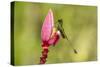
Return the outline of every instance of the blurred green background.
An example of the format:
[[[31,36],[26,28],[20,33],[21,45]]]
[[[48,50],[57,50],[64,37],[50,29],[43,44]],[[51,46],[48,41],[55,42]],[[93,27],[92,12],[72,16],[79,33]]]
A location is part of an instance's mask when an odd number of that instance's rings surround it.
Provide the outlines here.
[[[68,41],[64,40],[65,39],[60,38],[60,40],[55,47],[51,46],[49,47],[49,51],[47,61],[46,63],[57,63],[74,62],[90,61],[94,61],[97,60],[97,7],[95,6],[89,6],[71,5],[59,4],[41,3],[21,2],[15,2],[14,9],[14,52],[15,50],[14,57],[15,65],[20,65],[35,64],[39,64],[41,54],[42,50],[41,43],[41,28],[44,20],[50,8],[51,9],[52,9],[54,16],[54,20],[56,23],[58,19],[62,18],[63,20],[63,26],[68,37],[72,44],[75,49],[77,49],[78,53],[79,54],[74,54],[73,50],[71,48],[68,44],[69,44]]]

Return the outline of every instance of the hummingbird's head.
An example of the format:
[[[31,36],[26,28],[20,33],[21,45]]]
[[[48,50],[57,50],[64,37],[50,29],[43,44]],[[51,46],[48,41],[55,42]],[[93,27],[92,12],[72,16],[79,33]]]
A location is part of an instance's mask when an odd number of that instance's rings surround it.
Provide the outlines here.
[[[58,22],[63,22],[63,20],[62,19],[58,19]]]
[[[58,19],[58,23],[62,26],[63,24],[63,20],[62,19]]]

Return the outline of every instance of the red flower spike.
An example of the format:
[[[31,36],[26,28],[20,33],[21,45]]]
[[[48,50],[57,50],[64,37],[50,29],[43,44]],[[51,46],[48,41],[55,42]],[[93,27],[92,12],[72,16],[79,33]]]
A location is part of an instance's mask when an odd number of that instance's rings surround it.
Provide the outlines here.
[[[40,58],[40,64],[45,64],[47,56],[48,56],[48,52],[49,52],[48,48],[50,45],[54,45],[58,42],[60,34],[59,36],[59,33],[57,31],[53,30],[54,26],[54,24],[53,13],[51,9],[50,9],[44,21],[41,32],[42,45],[43,51],[42,52],[42,56]]]

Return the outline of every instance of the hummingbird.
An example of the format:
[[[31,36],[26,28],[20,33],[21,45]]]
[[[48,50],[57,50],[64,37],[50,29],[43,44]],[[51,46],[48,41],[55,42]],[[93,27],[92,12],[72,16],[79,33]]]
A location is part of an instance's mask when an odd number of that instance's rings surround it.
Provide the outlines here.
[[[55,27],[56,27],[59,32],[60,30],[60,33],[62,38],[67,40],[68,41],[70,46],[73,50],[76,55],[78,53],[76,49],[72,46],[72,44],[68,38],[68,37],[65,32],[63,26],[63,20],[61,19],[57,19],[59,20],[55,23]]]

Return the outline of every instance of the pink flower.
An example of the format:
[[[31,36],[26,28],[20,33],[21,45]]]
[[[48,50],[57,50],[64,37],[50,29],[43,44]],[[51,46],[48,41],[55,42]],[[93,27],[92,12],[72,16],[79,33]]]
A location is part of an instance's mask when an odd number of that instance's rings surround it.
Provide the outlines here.
[[[48,41],[48,44],[56,44],[56,41],[59,41],[55,39],[59,36],[59,32],[55,30],[54,25],[53,13],[51,9],[50,9],[45,19],[42,27],[41,36],[42,42],[47,41]],[[52,36],[52,37],[51,38],[51,36]]]
[[[57,30],[54,26],[54,22],[53,13],[51,9],[50,9],[44,21],[41,32],[42,45],[43,51],[42,52],[42,56],[40,58],[40,64],[44,64],[46,62],[47,54],[49,50],[48,49],[49,46],[54,45],[58,42],[60,35],[58,30],[57,32]]]

